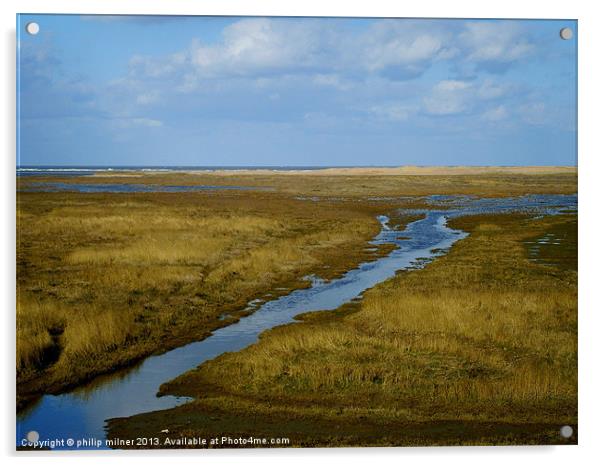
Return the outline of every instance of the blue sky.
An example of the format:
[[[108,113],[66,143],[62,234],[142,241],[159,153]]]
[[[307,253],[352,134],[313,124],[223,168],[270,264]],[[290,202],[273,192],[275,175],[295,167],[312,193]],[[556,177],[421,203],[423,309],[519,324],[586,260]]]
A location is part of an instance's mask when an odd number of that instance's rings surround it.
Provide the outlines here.
[[[267,165],[317,166],[386,165],[572,165],[576,164],[576,40],[560,40],[559,29],[568,26],[577,29],[573,21],[247,18],[221,17],[172,17],[21,15],[18,22],[19,72],[19,165]],[[29,21],[39,22],[40,34],[31,37],[23,31]]]

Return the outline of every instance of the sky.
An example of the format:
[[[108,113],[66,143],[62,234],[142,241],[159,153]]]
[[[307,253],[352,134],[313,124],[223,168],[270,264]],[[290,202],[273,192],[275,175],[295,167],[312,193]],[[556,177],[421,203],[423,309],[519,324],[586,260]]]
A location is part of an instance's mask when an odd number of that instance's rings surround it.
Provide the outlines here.
[[[18,72],[18,165],[339,166],[460,165],[576,165],[576,160],[576,21],[552,20],[449,20],[399,19],[20,15],[17,22]],[[33,37],[25,32],[26,23],[37,21],[41,31]],[[558,30],[570,26],[575,33],[573,40],[561,40]]]

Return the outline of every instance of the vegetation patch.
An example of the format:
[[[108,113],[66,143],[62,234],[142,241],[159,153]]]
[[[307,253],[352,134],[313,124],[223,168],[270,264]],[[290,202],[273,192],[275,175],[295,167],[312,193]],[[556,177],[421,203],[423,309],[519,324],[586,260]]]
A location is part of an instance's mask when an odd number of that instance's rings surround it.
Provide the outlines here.
[[[164,351],[207,336],[211,330],[236,321],[248,312],[244,310],[248,302],[256,298],[273,299],[296,288],[309,286],[302,276],[313,274],[329,279],[389,251],[386,247],[366,249],[366,244],[381,228],[375,217],[384,207],[355,203],[306,202],[275,194],[235,193],[216,196],[209,193],[147,193],[125,194],[38,193],[22,192],[18,194],[17,286],[17,388],[19,405],[43,392],[57,393],[102,373],[128,365],[150,354]]]

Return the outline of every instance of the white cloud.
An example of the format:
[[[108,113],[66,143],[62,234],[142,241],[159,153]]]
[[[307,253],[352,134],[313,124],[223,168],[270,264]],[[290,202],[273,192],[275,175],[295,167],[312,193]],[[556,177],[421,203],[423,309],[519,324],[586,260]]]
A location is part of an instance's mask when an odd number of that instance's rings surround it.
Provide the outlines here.
[[[156,79],[168,76],[185,77],[185,83],[178,86],[182,90],[194,89],[198,84],[198,79],[221,77],[262,77],[286,74],[301,74],[314,73],[316,85],[331,85],[342,90],[350,85],[339,75],[356,76],[383,75],[390,79],[403,80],[415,77],[424,72],[433,62],[441,60],[462,59],[455,33],[431,22],[390,20],[378,20],[366,30],[356,33],[344,28],[337,21],[320,19],[310,20],[250,18],[240,20],[223,29],[220,41],[213,43],[205,43],[195,38],[186,50],[162,57],[133,56],[130,62],[130,75]]]
[[[189,60],[187,52],[180,52],[157,58],[138,55],[134,55],[129,61],[130,74],[134,76],[143,76],[147,78],[160,78],[169,76],[180,71],[181,67],[185,65]]]
[[[498,107],[492,108],[488,110],[483,114],[483,118],[488,121],[495,122],[500,121],[506,119],[509,115],[508,111],[504,105],[499,105]]]
[[[475,62],[495,62],[508,63],[526,57],[532,53],[534,49],[534,45],[529,41],[525,31],[518,22],[510,21],[488,21],[484,22],[466,22],[465,29],[460,35],[460,41],[467,49],[467,60]]]
[[[423,100],[424,108],[427,113],[435,115],[450,115],[468,112],[472,110],[477,111],[482,105],[487,104],[491,107],[492,103],[510,97],[512,88],[508,85],[501,83],[487,77],[482,83],[459,80],[444,80],[437,83]],[[486,110],[484,117],[490,120],[506,118],[506,107],[500,105],[492,109]]]
[[[222,43],[206,45],[198,41],[193,42],[190,53],[192,64],[200,75],[212,76],[221,73],[227,73],[231,75],[245,75],[254,74],[259,71],[268,72],[280,71],[293,67],[297,69],[311,68],[320,64],[327,30],[321,26],[323,22],[305,21],[274,20],[266,18],[254,18],[240,20],[224,29]]]
[[[477,93],[479,98],[486,100],[491,100],[500,98],[507,94],[511,90],[507,84],[502,84],[493,80],[487,77],[482,83],[479,88]]]
[[[361,37],[356,58],[371,72],[395,69],[399,71],[414,72],[419,70],[430,61],[434,59],[439,53],[444,51],[443,38],[423,27],[418,27],[413,23],[401,22],[393,20],[385,20],[375,24],[368,32]]]
[[[376,22],[365,32],[359,36],[355,41],[347,39],[345,46],[352,51],[348,53],[351,62],[356,64],[360,70],[382,75],[394,80],[403,80],[415,78],[428,69],[433,63],[444,60],[449,60],[458,56],[460,51],[456,44],[454,27],[450,28],[439,22],[426,20],[407,20],[385,19]]]
[[[464,81],[454,80],[445,80],[440,82],[434,87],[435,91],[448,92],[452,92],[461,91],[472,87],[472,84]]]
[[[463,112],[468,109],[470,102],[470,95],[473,85],[469,82],[454,80],[444,80],[435,85],[430,95],[424,99],[424,106],[427,113],[435,115],[449,115]]]
[[[222,35],[222,41],[216,44],[204,44],[198,41],[193,42],[190,51],[191,62],[201,76],[214,76],[224,74],[239,76],[263,74],[316,71],[324,79],[318,84],[324,84],[326,75],[332,77],[338,70],[357,71],[372,73],[388,73],[394,76],[408,77],[420,74],[437,55],[451,57],[455,52],[446,46],[444,37],[415,22],[411,23],[392,20],[379,21],[362,34],[354,35],[337,27],[332,21],[324,20],[277,20],[265,18],[242,19],[225,28]]]
[[[398,122],[407,121],[414,115],[472,115],[480,120],[496,121],[521,114],[517,110],[508,115],[508,100],[516,98],[519,86],[495,74],[507,68],[508,63],[528,56],[532,47],[518,22],[507,22],[374,20],[366,27],[351,27],[344,21],[320,19],[246,18],[237,21],[224,28],[217,41],[203,42],[196,39],[180,52],[162,56],[134,56],[130,61],[129,74],[114,85],[122,87],[107,107],[119,117],[145,117],[149,112],[146,106],[153,105],[153,111],[181,106],[190,115],[212,114],[216,117],[270,118],[269,110],[261,106],[263,102],[278,102],[278,111],[291,119],[305,118],[306,123],[324,125],[330,116],[347,117],[355,111],[368,122],[389,121]],[[451,77],[428,89],[418,77],[435,64],[433,75],[444,73]],[[258,111],[233,111],[238,106],[253,107]],[[457,77],[461,66],[469,77]],[[298,97],[305,92],[309,97],[305,100]],[[527,119],[535,121],[538,117],[526,115]],[[495,64],[500,64],[504,69],[493,69]],[[150,122],[137,124],[152,127]]]
[[[317,74],[313,76],[312,81],[315,84],[319,86],[332,87],[339,90],[344,91],[350,90],[353,86],[351,81],[341,78],[341,76],[337,74]]]
[[[158,102],[159,100],[159,92],[156,90],[152,90],[147,92],[140,94],[136,97],[136,103],[140,104],[141,105],[147,105]]]

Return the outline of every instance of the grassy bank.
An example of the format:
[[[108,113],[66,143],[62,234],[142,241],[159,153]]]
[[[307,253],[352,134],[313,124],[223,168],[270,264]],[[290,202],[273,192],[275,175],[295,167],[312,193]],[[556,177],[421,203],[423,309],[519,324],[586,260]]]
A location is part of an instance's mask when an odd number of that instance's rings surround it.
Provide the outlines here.
[[[364,250],[365,243],[380,230],[374,215],[387,209],[386,205],[300,201],[274,193],[237,192],[110,194],[43,193],[20,192],[17,197],[17,304],[17,381],[18,405],[41,393],[59,391],[97,375],[131,363],[151,353],[159,352],[204,337],[215,328],[237,320],[248,301],[257,298],[269,298],[309,284],[301,278],[312,273],[333,277],[378,254]],[[219,316],[230,312],[232,317],[222,322]]]
[[[168,436],[289,436],[293,445],[322,445],[549,444],[576,443],[576,436],[565,440],[557,433],[563,424],[577,425],[577,274],[566,251],[576,251],[575,215],[531,219],[522,215],[469,216],[452,221],[451,226],[471,232],[469,237],[455,245],[450,252],[421,270],[403,273],[367,291],[358,305],[305,316],[302,323],[278,327],[264,334],[258,343],[238,353],[227,353],[161,387],[162,393],[194,396],[197,400],[179,408],[111,421],[110,437],[166,436],[159,432],[168,428]],[[536,262],[528,250],[532,240],[550,233],[564,232],[565,243],[557,249],[545,247],[545,262]]]

